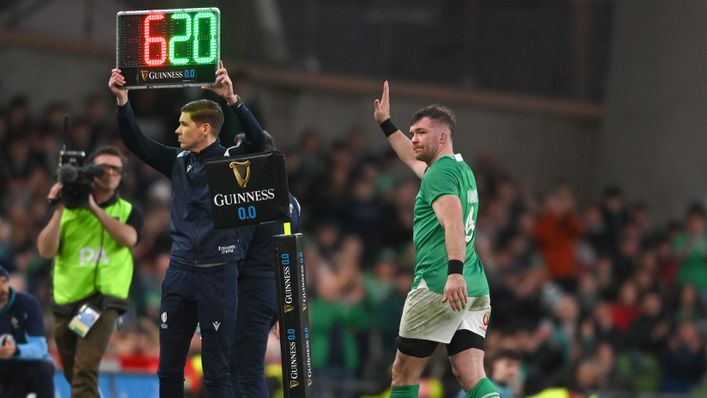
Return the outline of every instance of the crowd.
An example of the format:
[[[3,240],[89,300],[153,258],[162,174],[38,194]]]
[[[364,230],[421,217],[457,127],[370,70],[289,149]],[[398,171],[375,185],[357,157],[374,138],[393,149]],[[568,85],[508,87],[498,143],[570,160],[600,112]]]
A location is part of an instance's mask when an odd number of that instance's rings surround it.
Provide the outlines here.
[[[487,358],[504,351],[520,359],[520,371],[504,384],[514,397],[533,395],[555,385],[582,393],[598,390],[646,392],[707,393],[706,371],[707,231],[704,204],[686,200],[685,218],[666,224],[657,224],[645,203],[627,201],[619,187],[609,186],[589,201],[576,203],[571,182],[559,181],[550,192],[536,192],[530,183],[514,180],[490,150],[465,155],[476,175],[481,204],[476,227],[476,249],[484,262],[491,289],[493,311],[486,341]],[[302,205],[302,224],[305,231],[315,383],[323,396],[379,396],[390,383],[389,366],[395,353],[394,342],[405,296],[411,284],[413,206],[420,182],[389,149],[383,137],[377,142],[367,142],[365,130],[377,126],[353,126],[343,138],[330,143],[315,127],[302,132],[296,145],[285,149],[291,190]],[[123,146],[116,132],[114,104],[106,96],[90,97],[82,110],[60,103],[51,104],[40,114],[34,114],[23,96],[0,104],[0,263],[10,271],[12,285],[37,297],[49,318],[51,263],[37,255],[36,237],[48,218],[47,194],[53,182],[61,145],[90,152],[102,143]],[[129,308],[109,346],[109,356],[128,358],[152,372],[156,366],[160,287],[169,262],[169,182],[143,163],[131,157],[125,171],[121,195],[139,205],[145,218],[140,243],[134,250],[135,268]],[[148,90],[132,93],[131,101],[145,131],[160,141],[173,144],[177,105],[163,101],[184,102],[176,95],[166,99]],[[457,388],[443,351],[436,353],[420,392],[429,396],[453,396]],[[198,389],[198,365],[187,375],[189,384]],[[67,133],[63,134],[65,114],[72,114]],[[277,361],[277,344],[272,345],[271,361]],[[48,343],[53,344],[52,330],[47,330]],[[286,132],[270,131],[275,139]],[[258,114],[266,129],[268,119]],[[461,134],[474,134],[461,126]],[[197,338],[192,351],[198,356]]]

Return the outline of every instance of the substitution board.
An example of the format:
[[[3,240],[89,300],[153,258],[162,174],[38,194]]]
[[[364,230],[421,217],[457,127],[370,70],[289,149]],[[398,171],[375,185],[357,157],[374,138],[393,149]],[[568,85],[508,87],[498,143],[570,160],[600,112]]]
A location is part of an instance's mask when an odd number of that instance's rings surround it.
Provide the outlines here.
[[[197,86],[214,82],[220,58],[220,12],[218,8],[189,8],[181,9],[147,10],[118,12],[116,19],[116,67],[120,69],[126,80],[126,88],[155,88]]]

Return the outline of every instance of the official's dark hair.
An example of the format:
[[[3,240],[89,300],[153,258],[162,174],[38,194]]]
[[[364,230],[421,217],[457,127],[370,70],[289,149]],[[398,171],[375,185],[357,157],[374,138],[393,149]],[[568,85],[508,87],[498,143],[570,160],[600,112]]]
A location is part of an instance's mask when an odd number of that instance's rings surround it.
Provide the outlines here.
[[[266,152],[275,151],[276,147],[274,141],[272,137],[267,131],[263,131],[264,135],[264,144],[263,151]]]
[[[411,125],[417,122],[425,117],[429,117],[431,119],[444,124],[449,128],[450,134],[450,138],[453,138],[456,124],[456,120],[454,112],[448,108],[444,106],[436,104],[432,104],[419,110],[411,117],[410,124]]]
[[[127,158],[118,147],[110,145],[104,146],[97,149],[86,159],[89,164],[93,164],[96,158],[100,155],[110,155],[115,156],[121,159],[123,169],[125,170],[128,161]]]
[[[224,115],[219,105],[213,101],[205,99],[192,101],[186,104],[181,108],[181,112],[189,114],[192,120],[198,123],[209,123],[216,136],[218,136],[224,123]]]
[[[267,131],[263,130],[264,138],[263,152],[275,151],[276,147],[273,139],[271,135]],[[242,145],[245,140],[245,133],[240,133],[235,136],[234,140],[234,144],[238,145]]]

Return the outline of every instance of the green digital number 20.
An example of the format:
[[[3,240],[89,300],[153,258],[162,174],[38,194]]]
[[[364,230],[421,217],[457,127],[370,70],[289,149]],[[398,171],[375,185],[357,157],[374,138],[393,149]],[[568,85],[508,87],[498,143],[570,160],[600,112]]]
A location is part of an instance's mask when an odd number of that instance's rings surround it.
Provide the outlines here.
[[[183,35],[176,35],[170,38],[168,46],[170,64],[175,65],[184,65],[189,63],[190,59],[186,57],[177,57],[175,48],[177,43],[183,43],[189,41],[193,36],[193,46],[192,50],[193,56],[193,61],[199,64],[206,64],[213,63],[217,55],[216,46],[216,39],[217,23],[216,18],[213,13],[207,12],[200,12],[194,15],[193,20],[188,13],[176,13],[171,16],[171,20],[184,20],[185,24],[185,31]],[[200,56],[199,41],[199,19],[209,19],[210,34],[209,49],[208,56]]]

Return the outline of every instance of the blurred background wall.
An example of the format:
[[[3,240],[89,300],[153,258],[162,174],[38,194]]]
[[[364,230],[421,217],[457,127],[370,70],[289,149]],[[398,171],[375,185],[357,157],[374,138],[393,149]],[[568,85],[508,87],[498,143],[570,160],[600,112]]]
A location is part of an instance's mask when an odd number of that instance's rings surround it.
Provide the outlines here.
[[[267,116],[266,125],[284,145],[294,143],[300,130],[315,125],[325,131],[325,139],[331,142],[355,125],[363,126],[372,150],[386,144],[372,122],[371,101],[380,94],[383,79],[391,80],[393,109],[397,124],[404,128],[411,113],[432,101],[450,105],[458,114],[460,132],[456,145],[467,157],[474,157],[483,149],[494,152],[518,179],[532,181],[535,188],[545,192],[560,179],[572,182],[580,198],[591,199],[597,183],[606,181],[598,177],[603,73],[608,54],[612,1],[585,2],[579,9],[573,2],[553,1],[530,7],[522,1],[507,1],[503,4],[487,1],[407,2],[405,7],[395,1],[372,2],[310,1],[294,4],[285,1],[213,2],[222,8],[222,45],[225,62],[253,72],[255,90]],[[36,112],[56,101],[68,102],[78,109],[89,94],[106,94],[106,77],[114,62],[115,13],[120,10],[145,8],[139,3],[128,1],[71,0],[42,2],[8,1],[0,9],[0,44],[0,100],[5,101],[22,94],[32,97],[29,104]],[[151,7],[201,6],[201,2],[161,1]],[[585,31],[574,33],[572,20],[586,19]],[[582,55],[572,48],[576,41],[586,41]],[[573,66],[587,56],[587,65]],[[165,90],[156,95],[170,95]]]
[[[707,80],[704,75],[707,68],[707,37],[704,19],[707,14],[707,3],[698,0],[672,1],[653,0],[643,1],[630,1],[617,2],[614,42],[598,152],[600,161],[596,173],[599,184],[613,181],[624,186],[628,195],[644,197],[657,214],[674,217],[684,209],[683,198],[704,199],[707,192],[705,180],[707,137],[703,130],[707,124]]]
[[[295,3],[274,1],[213,2],[223,10],[223,56],[231,65],[246,66],[255,71],[271,66],[279,74],[296,71],[308,74],[309,82],[324,74],[340,77],[334,84],[306,84],[290,77],[275,80],[267,71],[259,73],[258,86],[272,131],[298,131],[315,123],[325,128],[331,140],[354,124],[366,125],[373,146],[383,144],[371,126],[369,101],[379,94],[379,82],[391,79],[394,115],[401,126],[413,110],[436,99],[449,104],[458,112],[461,131],[457,146],[469,155],[483,148],[496,151],[516,177],[533,181],[543,192],[559,179],[571,181],[583,200],[608,183],[624,185],[628,197],[644,197],[660,218],[677,217],[683,208],[680,198],[704,199],[707,189],[699,182],[707,157],[703,156],[705,113],[701,112],[706,94],[704,17],[707,7],[701,0],[553,1],[532,2],[510,1],[407,2],[405,8],[396,2],[307,1]],[[6,101],[21,93],[32,97],[31,106],[38,110],[56,100],[78,105],[91,93],[104,93],[105,77],[114,62],[114,17],[118,10],[142,8],[138,1],[78,0],[37,2],[13,0],[0,5],[0,99]],[[396,91],[400,84],[423,81],[428,89]],[[195,6],[201,2],[160,1],[154,7]],[[503,95],[499,102],[483,97],[488,91]],[[551,106],[535,105],[549,99]]]

